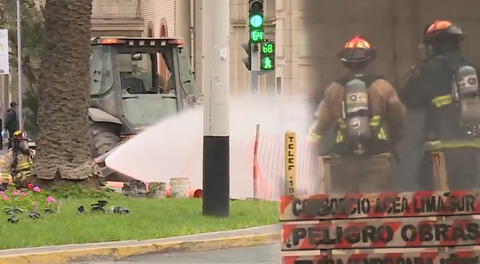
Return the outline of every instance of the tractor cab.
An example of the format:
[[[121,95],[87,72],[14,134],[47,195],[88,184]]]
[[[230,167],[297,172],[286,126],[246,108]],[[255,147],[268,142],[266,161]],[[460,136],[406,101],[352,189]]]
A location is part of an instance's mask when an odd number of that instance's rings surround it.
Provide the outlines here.
[[[195,89],[193,76],[187,51],[182,48],[183,40],[174,38],[108,38],[96,37],[91,40],[91,64],[90,68],[91,80],[91,88],[90,93],[92,104],[89,112],[93,142],[91,143],[92,153],[94,157],[104,154],[117,145],[123,136],[133,135],[163,119],[177,114],[193,105]]]

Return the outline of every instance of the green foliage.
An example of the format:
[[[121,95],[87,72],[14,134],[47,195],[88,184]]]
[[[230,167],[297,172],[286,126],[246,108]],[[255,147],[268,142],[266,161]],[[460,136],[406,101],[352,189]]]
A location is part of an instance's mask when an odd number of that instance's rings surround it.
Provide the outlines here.
[[[156,199],[130,198],[118,195],[113,195],[105,207],[108,211],[112,211],[112,206],[119,206],[128,208],[131,213],[122,215],[110,213],[91,213],[91,204],[97,203],[97,199],[65,199],[60,201],[62,205],[57,213],[52,215],[43,215],[44,220],[21,219],[18,224],[0,223],[0,234],[9,239],[0,239],[0,249],[41,246],[84,243],[126,240],[138,240],[168,237],[217,231],[237,229],[274,223],[278,222],[278,202],[231,201],[230,218],[207,217],[202,215],[202,199]],[[88,212],[83,214],[77,213],[77,208],[83,205]]]
[[[43,24],[44,20],[43,16],[42,7],[38,4],[36,0],[22,0],[22,60],[24,73],[31,85],[34,85],[38,78],[40,63],[40,57],[43,51],[42,39],[43,37]],[[11,58],[12,65],[15,69],[17,66],[17,46],[16,1],[6,0],[0,0],[0,26],[9,30],[9,38],[11,50]]]
[[[23,104],[29,111],[25,112],[26,123],[25,127],[33,138],[37,134],[36,117],[38,103],[39,85],[38,83],[40,71],[40,59],[44,49],[42,40],[43,36],[44,26],[43,8],[40,3],[40,0],[22,0],[22,68],[27,84],[23,100]],[[0,0],[0,27],[5,28],[9,30],[9,37],[11,52],[10,60],[13,70],[17,71],[17,35],[16,12],[16,1],[8,0]]]
[[[10,223],[12,219],[16,219],[15,223],[21,219],[31,215],[32,212],[39,213],[53,213],[58,210],[55,198],[50,193],[32,185],[31,184],[29,189],[24,189],[18,190],[15,188],[10,188],[5,191],[0,191],[0,211],[6,214]]]
[[[84,199],[98,199],[111,198],[113,194],[113,189],[107,188],[101,190],[89,188],[81,184],[69,184],[65,185],[53,186],[50,190],[53,196],[60,198]]]

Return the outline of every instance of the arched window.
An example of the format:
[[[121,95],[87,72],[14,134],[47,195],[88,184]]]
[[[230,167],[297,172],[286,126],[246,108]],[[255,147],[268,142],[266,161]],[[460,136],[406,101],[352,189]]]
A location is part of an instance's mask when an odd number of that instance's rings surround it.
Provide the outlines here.
[[[168,33],[167,20],[164,18],[162,18],[160,22],[160,37],[168,37]]]
[[[167,37],[168,34],[166,30],[166,26],[165,25],[161,25],[160,36],[163,37]]]
[[[147,33],[147,37],[154,37],[153,32],[153,25],[151,22],[148,24]]]

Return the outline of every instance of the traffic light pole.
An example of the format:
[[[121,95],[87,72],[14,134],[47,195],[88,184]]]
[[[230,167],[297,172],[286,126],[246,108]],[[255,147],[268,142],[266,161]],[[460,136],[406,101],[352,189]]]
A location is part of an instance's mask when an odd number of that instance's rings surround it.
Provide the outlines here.
[[[221,0],[209,0],[203,1],[204,9],[204,25],[209,28],[205,31],[204,40],[205,47],[204,72],[205,76],[203,84],[205,100],[204,111],[204,131],[203,154],[203,214],[208,216],[229,217],[229,96],[229,58],[228,54],[229,48],[229,1]]]
[[[251,88],[253,93],[259,93],[258,89],[259,75],[259,55],[258,44],[256,43],[250,43],[251,47],[251,69],[250,73],[251,79]]]
[[[249,73],[251,73],[251,88],[253,93],[259,93],[258,89],[259,73],[258,71],[253,71],[253,70]]]

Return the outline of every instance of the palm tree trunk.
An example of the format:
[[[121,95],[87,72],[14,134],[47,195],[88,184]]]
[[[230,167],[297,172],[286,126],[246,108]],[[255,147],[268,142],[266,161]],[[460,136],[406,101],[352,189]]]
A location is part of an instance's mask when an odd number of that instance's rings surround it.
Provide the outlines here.
[[[38,180],[83,180],[92,179],[98,175],[96,168],[90,156],[87,113],[90,102],[89,90],[90,83],[89,68],[90,46],[90,35],[92,0],[47,0],[45,8],[45,33],[44,46],[45,50],[42,60],[40,79],[39,104],[38,120],[39,124],[38,146],[37,157],[35,163],[35,173]]]

